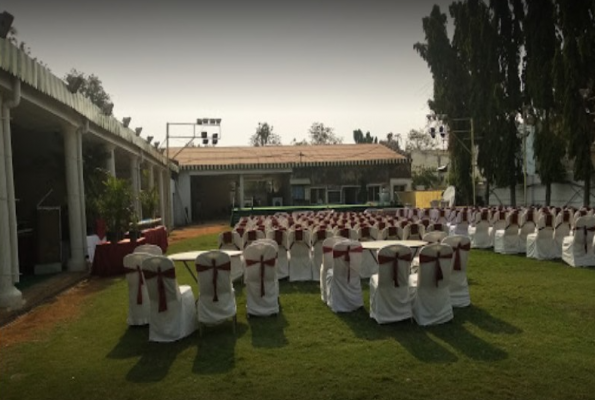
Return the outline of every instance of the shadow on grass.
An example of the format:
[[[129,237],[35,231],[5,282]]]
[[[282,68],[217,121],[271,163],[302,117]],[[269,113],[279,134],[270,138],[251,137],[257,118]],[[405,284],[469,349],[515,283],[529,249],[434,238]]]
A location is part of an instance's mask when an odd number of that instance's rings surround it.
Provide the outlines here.
[[[455,308],[454,311],[455,316],[454,323],[460,323],[469,322],[475,325],[479,328],[488,332],[496,334],[518,334],[523,333],[521,329],[516,327],[501,319],[494,317],[485,310],[473,305],[463,308]]]
[[[144,326],[129,326],[113,349],[108,353],[107,358],[116,359],[123,359],[142,355],[144,347],[145,347],[148,341],[148,333],[149,329],[147,324]]]
[[[252,334],[252,344],[254,347],[265,348],[279,348],[287,345],[288,341],[285,335],[284,330],[288,323],[282,311],[282,306],[280,306],[280,311],[276,316],[260,317],[251,316],[248,320]]]
[[[140,351],[141,357],[128,373],[126,379],[133,382],[158,382],[164,379],[167,375],[172,365],[179,353],[191,346],[196,342],[198,333],[193,334],[176,342],[160,343],[143,341]]]
[[[230,321],[215,326],[203,328],[203,335],[199,340],[197,355],[194,361],[192,372],[198,374],[220,374],[229,372],[235,366],[235,347],[237,338],[242,336],[247,332],[248,328],[246,324],[238,322],[236,326],[236,333],[234,335]]]

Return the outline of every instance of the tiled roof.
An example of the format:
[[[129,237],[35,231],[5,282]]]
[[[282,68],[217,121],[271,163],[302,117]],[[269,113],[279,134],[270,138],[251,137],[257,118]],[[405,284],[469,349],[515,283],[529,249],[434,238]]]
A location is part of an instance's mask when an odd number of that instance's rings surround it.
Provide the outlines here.
[[[169,148],[170,157],[177,161],[182,169],[203,170],[236,169],[259,169],[290,168],[298,166],[331,166],[354,165],[372,165],[406,163],[411,162],[408,158],[381,144],[339,144],[341,145],[293,146],[237,147],[203,147]]]

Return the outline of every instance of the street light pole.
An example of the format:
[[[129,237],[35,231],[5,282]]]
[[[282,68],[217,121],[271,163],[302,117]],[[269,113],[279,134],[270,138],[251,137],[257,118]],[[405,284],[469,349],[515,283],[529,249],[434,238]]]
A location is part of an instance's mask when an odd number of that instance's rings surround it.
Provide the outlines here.
[[[476,207],[476,159],[475,155],[474,132],[474,122],[473,118],[470,119],[471,150],[472,174],[472,184],[473,206]]]

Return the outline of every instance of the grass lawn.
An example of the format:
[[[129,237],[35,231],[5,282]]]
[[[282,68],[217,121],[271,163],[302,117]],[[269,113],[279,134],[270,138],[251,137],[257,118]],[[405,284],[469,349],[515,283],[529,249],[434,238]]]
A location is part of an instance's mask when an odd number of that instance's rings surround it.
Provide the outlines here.
[[[45,339],[2,348],[0,356],[0,399],[85,399],[276,399],[586,399],[595,397],[595,269],[571,269],[560,262],[539,262],[522,257],[497,255],[489,251],[472,250],[468,272],[473,306],[455,310],[454,322],[424,329],[410,322],[379,326],[368,316],[369,292],[364,282],[365,310],[343,315],[335,315],[321,302],[318,284],[282,282],[280,286],[282,311],[278,317],[246,319],[244,285],[235,283],[238,306],[238,332],[233,336],[230,322],[207,330],[201,339],[197,333],[176,343],[148,343],[148,327],[130,328],[126,325],[127,287],[124,278],[116,278],[105,290],[89,295],[83,304],[80,317],[57,326]],[[216,234],[172,244],[169,253],[215,247]],[[196,286],[183,265],[177,265],[179,283]]]

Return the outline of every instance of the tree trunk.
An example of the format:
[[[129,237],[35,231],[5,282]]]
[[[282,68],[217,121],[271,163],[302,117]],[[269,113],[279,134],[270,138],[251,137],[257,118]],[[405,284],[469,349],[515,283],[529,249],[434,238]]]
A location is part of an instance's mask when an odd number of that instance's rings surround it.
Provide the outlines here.
[[[545,206],[549,207],[551,203],[551,183],[547,182],[545,186],[546,186],[545,199]]]
[[[583,206],[585,207],[589,207],[590,201],[590,191],[591,181],[590,183],[591,174],[590,172],[591,168],[589,168],[589,172],[585,178],[584,181],[584,191]]]
[[[511,184],[510,187],[510,202],[512,207],[516,207],[516,184]]]
[[[490,203],[490,199],[489,201],[490,195],[490,184],[489,180],[486,180],[486,185],[485,202],[485,206],[488,207],[489,207]]]

